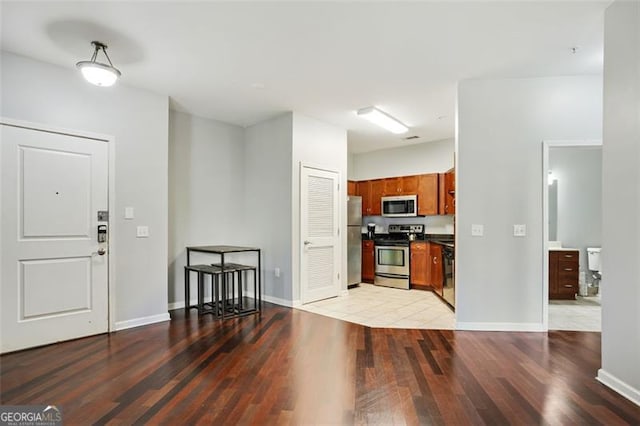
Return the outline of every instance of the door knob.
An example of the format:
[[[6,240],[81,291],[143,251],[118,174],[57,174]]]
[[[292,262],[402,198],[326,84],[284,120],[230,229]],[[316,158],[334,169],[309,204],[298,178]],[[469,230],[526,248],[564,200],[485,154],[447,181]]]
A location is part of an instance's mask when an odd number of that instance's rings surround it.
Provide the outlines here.
[[[102,256],[106,254],[106,249],[102,248],[101,248],[96,252],[92,253],[93,255],[97,255],[95,254]]]
[[[306,246],[311,244],[311,242],[309,241],[304,241],[304,245]]]

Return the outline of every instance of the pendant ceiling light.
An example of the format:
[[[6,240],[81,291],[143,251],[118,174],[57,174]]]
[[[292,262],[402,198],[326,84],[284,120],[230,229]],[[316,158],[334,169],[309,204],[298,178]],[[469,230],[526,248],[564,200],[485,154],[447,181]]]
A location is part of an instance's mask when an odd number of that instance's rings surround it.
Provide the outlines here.
[[[112,86],[121,75],[120,71],[114,67],[106,51],[107,45],[97,41],[92,41],[91,43],[94,47],[93,55],[89,61],[82,61],[77,63],[76,66],[81,72],[84,78],[89,82],[95,85],[105,87]],[[108,61],[108,65],[97,61],[97,56],[101,50]]]

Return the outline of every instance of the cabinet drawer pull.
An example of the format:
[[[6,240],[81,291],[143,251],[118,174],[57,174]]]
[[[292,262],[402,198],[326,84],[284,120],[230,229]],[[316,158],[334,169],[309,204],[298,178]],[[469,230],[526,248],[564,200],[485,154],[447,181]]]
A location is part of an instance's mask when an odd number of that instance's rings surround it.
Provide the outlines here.
[[[433,259],[433,263],[436,264],[437,264],[437,257],[434,256]]]
[[[565,254],[564,257],[567,258],[573,258],[573,255],[569,255]]]
[[[571,268],[564,268],[564,271],[573,271],[573,269]]]
[[[573,288],[573,285],[564,285],[565,288]]]

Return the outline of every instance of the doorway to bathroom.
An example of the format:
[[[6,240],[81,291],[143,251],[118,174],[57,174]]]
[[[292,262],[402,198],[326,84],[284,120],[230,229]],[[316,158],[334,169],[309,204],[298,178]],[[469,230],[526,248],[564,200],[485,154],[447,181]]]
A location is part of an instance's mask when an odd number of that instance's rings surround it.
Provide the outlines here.
[[[543,246],[544,272],[543,287],[544,307],[543,318],[549,330],[601,331],[601,269],[600,262],[602,211],[602,141],[543,141]]]

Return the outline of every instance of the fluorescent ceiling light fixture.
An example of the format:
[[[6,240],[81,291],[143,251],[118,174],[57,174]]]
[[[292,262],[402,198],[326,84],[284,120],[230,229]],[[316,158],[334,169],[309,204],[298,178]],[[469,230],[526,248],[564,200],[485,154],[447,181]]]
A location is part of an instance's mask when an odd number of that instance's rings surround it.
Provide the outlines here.
[[[112,86],[121,75],[120,71],[114,67],[109,57],[106,52],[107,45],[98,41],[92,41],[91,43],[94,47],[93,55],[89,61],[82,61],[77,63],[76,66],[81,72],[85,79],[92,84],[104,87]],[[97,56],[101,49],[108,62],[108,64],[97,62]]]
[[[370,107],[364,108],[357,110],[357,115],[364,118],[377,125],[395,134],[401,134],[406,132],[410,129],[398,120],[386,113],[372,106]]]

